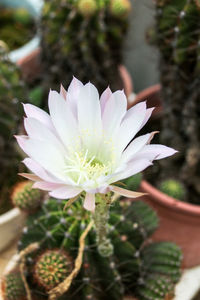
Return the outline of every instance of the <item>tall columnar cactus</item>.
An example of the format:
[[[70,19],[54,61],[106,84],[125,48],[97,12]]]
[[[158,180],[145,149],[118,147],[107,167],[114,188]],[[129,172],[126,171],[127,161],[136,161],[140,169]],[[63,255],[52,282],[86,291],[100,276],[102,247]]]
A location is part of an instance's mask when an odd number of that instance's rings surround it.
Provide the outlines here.
[[[114,248],[114,254],[108,257],[102,257],[97,250],[95,230],[90,231],[86,238],[86,243],[82,267],[78,275],[74,280],[67,294],[63,296],[63,299],[101,300],[105,299],[116,300],[122,299],[125,293],[136,295],[139,299],[149,300],[156,299],[163,300],[168,295],[172,293],[174,284],[179,279],[181,255],[179,248],[173,244],[165,242],[149,244],[144,247],[144,243],[157,227],[158,220],[154,212],[149,206],[140,201],[135,203],[127,202],[120,202],[112,206],[109,224],[109,237],[112,241]],[[27,275],[28,283],[32,291],[42,299],[48,294],[50,286],[49,283],[53,286],[64,280],[62,279],[71,272],[72,265],[77,255],[79,237],[89,223],[91,213],[82,209],[81,199],[66,210],[62,210],[66,202],[53,199],[49,199],[37,213],[29,216],[21,241],[19,243],[19,250],[22,250],[32,243],[36,242],[40,242],[40,250],[26,256]]]
[[[16,134],[19,130],[20,123],[23,114],[22,110],[22,106],[19,100],[23,101],[23,99],[26,99],[26,94],[24,82],[22,80],[20,72],[18,68],[12,63],[9,60],[6,53],[5,48],[0,45],[0,164],[1,168],[0,177],[0,199],[1,207],[4,200],[8,203],[8,195],[10,191],[11,186],[16,182],[17,178],[18,169],[20,158],[19,154],[16,148],[16,143],[13,134]]]
[[[122,62],[122,53],[124,36],[127,30],[128,22],[128,14],[131,8],[129,0],[61,0],[45,0],[41,23],[42,43],[42,60],[44,64],[45,82],[47,87],[58,88],[57,83],[62,81],[63,85],[68,86],[73,75],[85,83],[89,81],[95,84],[100,93],[108,86],[108,81],[112,89],[122,88],[122,84],[119,72],[118,67]]]
[[[199,150],[200,144],[200,124],[199,120],[200,110],[199,105],[200,91],[200,12],[199,1],[193,0],[156,0],[156,42],[161,54],[161,60],[160,64],[161,74],[162,92],[164,109],[163,128],[161,132],[161,139],[168,145],[173,145],[180,152],[170,160],[172,161],[163,162],[164,166],[166,167],[162,168],[163,177],[169,177],[174,175],[179,169],[178,175],[188,188],[188,194],[193,201],[199,201],[200,189],[200,168],[199,170],[200,158]]]

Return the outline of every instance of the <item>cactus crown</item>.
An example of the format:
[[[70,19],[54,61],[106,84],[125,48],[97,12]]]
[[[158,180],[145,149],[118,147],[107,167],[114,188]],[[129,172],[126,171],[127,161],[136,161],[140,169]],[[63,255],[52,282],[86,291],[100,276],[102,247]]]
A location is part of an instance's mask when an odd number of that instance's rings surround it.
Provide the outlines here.
[[[57,285],[64,280],[71,271],[72,267],[72,263],[71,260],[67,254],[58,250],[46,250],[45,252],[36,259],[36,262],[34,268],[34,277],[38,284],[45,288],[47,290],[49,290],[53,288]]]

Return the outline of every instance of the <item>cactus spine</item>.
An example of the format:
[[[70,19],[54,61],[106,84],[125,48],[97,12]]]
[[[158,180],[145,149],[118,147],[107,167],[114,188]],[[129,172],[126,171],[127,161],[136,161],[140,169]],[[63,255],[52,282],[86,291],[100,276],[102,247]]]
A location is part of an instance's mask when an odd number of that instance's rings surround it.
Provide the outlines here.
[[[84,0],[72,1],[62,0],[54,0],[50,1],[46,0],[44,6],[41,23],[42,41],[42,53],[46,80],[43,85],[56,89],[58,88],[57,83],[61,81],[63,85],[68,85],[73,75],[85,83],[91,80],[101,93],[107,87],[108,81],[112,89],[119,89],[122,85],[118,67],[122,62],[122,55],[123,41],[128,25],[128,20],[127,16],[130,9],[130,4],[129,0],[124,1]]]
[[[46,250],[45,252],[36,259],[36,262],[34,268],[34,277],[38,284],[42,286],[45,290],[49,290],[53,288],[65,279],[67,275],[71,272],[72,267],[72,263],[71,260],[67,254],[58,250]]]
[[[156,42],[161,54],[161,60],[160,64],[163,102],[164,107],[163,128],[161,131],[161,138],[162,142],[179,150],[179,153],[170,160],[162,163],[163,167],[161,177],[166,178],[172,177],[179,169],[178,178],[183,181],[188,190],[188,194],[194,201],[198,201],[200,192],[200,172],[198,167],[200,162],[199,149],[200,145],[199,126],[199,109],[200,87],[200,13],[198,1],[192,0],[156,0],[156,7],[157,14],[156,19]]]
[[[72,285],[67,293],[63,298],[76,300],[80,299],[84,300],[88,299],[101,300],[106,299],[117,300],[121,300],[126,292],[133,295],[138,295],[139,299],[143,299],[141,295],[143,290],[151,291],[155,289],[156,293],[166,295],[173,290],[174,283],[179,279],[180,271],[181,254],[179,248],[170,243],[161,243],[151,244],[143,247],[143,243],[154,231],[157,228],[158,220],[155,214],[149,206],[140,201],[135,203],[127,202],[120,202],[111,207],[111,211],[108,229],[109,231],[109,237],[112,242],[113,248],[113,254],[108,257],[104,257],[99,254],[96,243],[96,235],[94,230],[90,231],[86,239],[86,244],[84,255],[83,264],[78,276],[74,280]],[[86,227],[90,220],[91,213],[82,209],[81,199],[76,201],[69,209],[63,210],[66,201],[57,202],[59,201],[54,199],[49,199],[38,212],[28,217],[27,226],[23,232],[23,236],[19,244],[19,250],[22,250],[30,244],[36,241],[40,243],[40,248],[37,253],[27,256],[27,261],[28,281],[31,288],[37,294],[41,295],[41,281],[39,277],[35,280],[31,270],[37,268],[40,255],[49,251],[65,251],[73,260],[77,257],[78,241],[79,237]],[[163,283],[162,285],[156,284],[158,276]],[[152,300],[151,294],[144,300]],[[54,268],[52,272],[57,272],[57,267]],[[153,278],[149,278],[149,274],[152,274]],[[41,274],[47,275],[48,271]]]

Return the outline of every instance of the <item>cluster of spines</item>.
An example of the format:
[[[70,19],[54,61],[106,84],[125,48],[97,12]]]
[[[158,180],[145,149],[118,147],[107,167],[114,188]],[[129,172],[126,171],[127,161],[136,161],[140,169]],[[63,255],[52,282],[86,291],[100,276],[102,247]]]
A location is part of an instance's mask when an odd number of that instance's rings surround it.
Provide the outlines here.
[[[41,204],[44,193],[40,190],[33,188],[33,183],[29,181],[24,181],[19,183],[14,186],[13,192],[11,197],[13,205],[24,211],[33,213],[34,210],[38,208]]]
[[[69,299],[87,299],[104,300],[105,296],[112,300],[117,300],[122,299],[123,294],[126,292],[139,295],[140,291],[144,286],[147,290],[150,284],[148,274],[163,275],[163,280],[171,280],[171,288],[178,279],[181,257],[180,250],[172,244],[152,244],[143,248],[144,241],[150,236],[157,226],[158,222],[156,215],[149,206],[140,201],[133,203],[127,203],[123,202],[111,208],[110,225],[110,237],[114,246],[114,254],[108,258],[104,258],[99,255],[96,246],[96,238],[94,229],[87,235],[83,264],[81,270],[78,276],[74,281],[72,286],[67,294]],[[89,221],[90,214],[81,208],[82,204],[78,201],[66,211],[63,211],[64,202],[58,203],[57,200],[50,199],[42,208],[36,215],[29,216],[26,228],[19,244],[19,249],[22,249],[31,243],[36,241],[41,243],[41,249],[61,249],[67,252],[70,257],[74,260],[77,254],[79,237],[86,227]],[[30,273],[37,259],[37,256],[27,257],[27,266]],[[150,257],[158,257],[151,263],[146,264]],[[38,291],[39,283],[36,288]],[[144,283],[141,285],[137,282]]]
[[[96,85],[100,93],[107,88],[108,81],[112,89],[118,89],[123,86],[119,73],[118,67],[122,62],[122,50],[124,37],[128,24],[128,20],[127,16],[130,9],[130,5],[129,0],[97,1],[99,0],[60,1],[62,0],[45,1],[41,23],[42,41],[42,54],[44,58],[44,70],[48,69],[48,76],[46,76],[48,83],[51,82],[51,87],[56,89],[56,83],[60,81],[67,86],[71,80],[73,75],[85,83],[90,81]]]
[[[36,261],[34,267],[34,277],[36,281],[40,286],[46,290],[50,290],[56,286],[64,280],[71,271],[72,269],[72,262],[70,257],[64,252],[57,249],[53,249],[55,250],[45,250],[40,256],[36,258]]]

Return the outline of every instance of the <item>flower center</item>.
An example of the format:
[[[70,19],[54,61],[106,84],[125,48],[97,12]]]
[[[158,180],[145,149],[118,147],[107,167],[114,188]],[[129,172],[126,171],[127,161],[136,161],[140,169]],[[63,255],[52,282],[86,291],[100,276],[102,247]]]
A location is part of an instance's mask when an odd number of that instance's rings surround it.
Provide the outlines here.
[[[67,166],[65,166],[65,171],[72,180],[78,184],[82,184],[86,181],[92,180],[92,181],[96,182],[96,181],[100,176],[104,175],[108,175],[111,169],[111,164],[109,163],[104,164],[104,163],[94,156],[90,157],[88,154],[88,150],[86,150],[85,153],[81,152],[74,152],[73,156],[67,157],[69,156],[66,157],[67,161]]]

